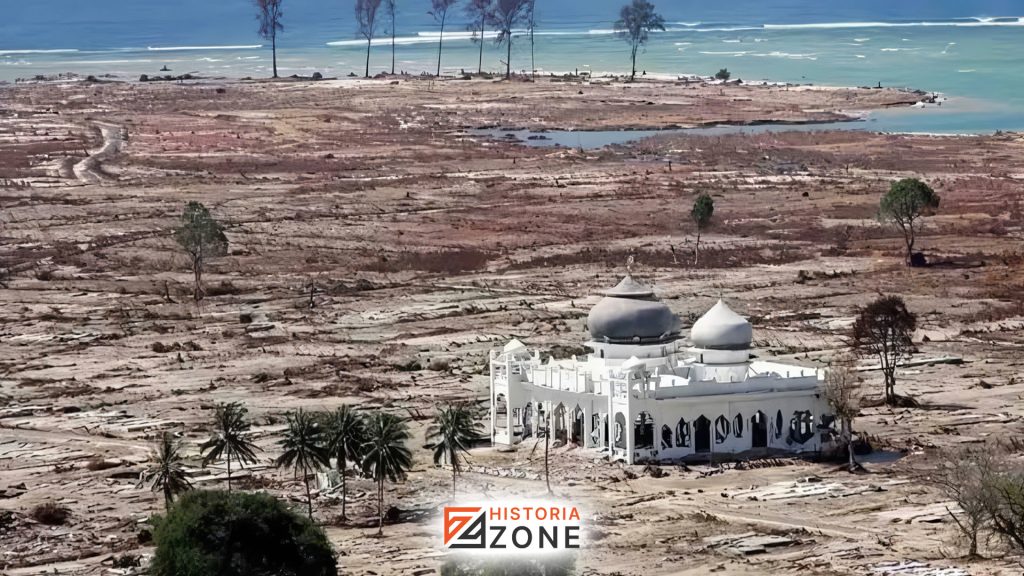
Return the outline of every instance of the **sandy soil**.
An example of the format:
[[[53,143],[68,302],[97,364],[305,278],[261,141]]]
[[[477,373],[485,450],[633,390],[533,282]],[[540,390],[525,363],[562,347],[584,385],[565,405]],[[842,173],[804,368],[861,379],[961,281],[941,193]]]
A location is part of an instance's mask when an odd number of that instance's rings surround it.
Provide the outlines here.
[[[573,448],[557,449],[552,480],[557,495],[582,504],[595,531],[576,565],[587,574],[925,574],[945,566],[976,574],[1017,574],[1020,566],[994,549],[986,561],[962,560],[942,498],[925,480],[939,450],[993,438],[1019,438],[1024,408],[1021,195],[1024,139],[1017,135],[953,138],[839,132],[657,138],[597,151],[534,149],[472,137],[468,127],[588,128],[832,120],[849,111],[913,103],[919,95],[885,90],[817,90],[662,83],[621,84],[386,81],[308,83],[84,84],[19,85],[0,88],[0,267],[10,271],[0,298],[0,511],[12,511],[14,527],[0,534],[0,571],[9,574],[109,574],[112,555],[151,553],[138,539],[140,527],[163,503],[135,481],[155,438],[166,428],[184,433],[193,465],[214,403],[243,400],[254,416],[265,463],[273,459],[286,410],[331,408],[346,403],[395,411],[412,418],[417,463],[408,482],[388,488],[387,501],[401,511],[382,539],[373,538],[373,489],[364,479],[352,481],[354,525],[340,526],[337,495],[316,494],[316,513],[339,551],[342,574],[429,574],[442,563],[432,523],[419,518],[450,499],[449,471],[434,468],[421,438],[436,404],[455,399],[486,400],[486,353],[514,336],[545,350],[572,350],[585,338],[585,317],[597,291],[615,283],[629,254],[636,254],[639,270],[682,318],[693,318],[721,296],[754,321],[758,353],[818,366],[838,352],[857,308],[881,292],[902,294],[920,319],[918,359],[962,357],[962,365],[926,361],[900,370],[898,390],[923,402],[922,409],[869,408],[856,424],[879,448],[862,476],[838,472],[835,465],[782,459],[754,469],[665,466],[665,478]],[[901,239],[874,220],[879,198],[893,178],[926,177],[943,199],[920,244],[934,265],[914,270],[901,265]],[[206,273],[208,296],[198,307],[189,300],[191,275],[170,234],[186,201],[200,200],[229,225],[230,255],[214,262]],[[460,494],[543,494],[543,460],[527,445],[515,453],[478,448]],[[701,190],[715,195],[717,220],[698,268],[693,265],[688,209]],[[302,490],[291,474],[260,465],[238,483],[301,501]],[[67,525],[46,527],[28,517],[33,506],[55,501],[72,511]],[[762,554],[738,555],[726,535],[779,535]],[[197,485],[218,486],[223,469],[196,470]],[[867,389],[880,389],[880,373],[866,370]],[[242,314],[266,318],[256,326],[240,322]]]

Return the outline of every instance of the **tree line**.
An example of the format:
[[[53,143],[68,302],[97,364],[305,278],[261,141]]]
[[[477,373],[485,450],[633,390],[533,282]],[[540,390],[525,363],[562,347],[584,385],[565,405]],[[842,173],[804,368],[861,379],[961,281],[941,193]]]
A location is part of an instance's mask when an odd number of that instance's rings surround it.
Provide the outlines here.
[[[473,33],[473,41],[479,44],[478,74],[483,73],[483,45],[488,31],[494,32],[494,45],[505,48],[505,79],[511,79],[513,38],[524,29],[530,41],[531,70],[535,71],[535,31],[537,24],[537,0],[430,0],[429,13],[440,26],[438,44],[436,76],[441,75],[445,28],[452,13],[461,4],[462,12],[469,21],[467,29]],[[396,28],[397,3],[409,0],[356,0],[354,10],[356,35],[366,41],[365,77],[370,77],[370,57],[373,40],[384,34],[390,34],[391,60],[390,74],[395,74]],[[622,8],[614,26],[617,35],[630,44],[631,80],[635,79],[638,52],[647,44],[650,31],[665,30],[663,17],[657,13],[653,4],[647,0],[633,0]],[[271,43],[273,64],[273,78],[278,78],[277,55],[277,35],[284,30],[284,0],[253,0],[257,11],[258,35]]]
[[[341,520],[347,521],[347,477],[350,469],[377,483],[378,531],[382,533],[384,514],[384,483],[403,482],[412,466],[412,454],[406,444],[411,439],[406,419],[384,411],[361,411],[347,404],[329,412],[311,412],[300,409],[287,414],[287,427],[279,444],[282,453],[274,460],[275,466],[292,470],[304,485],[309,519],[313,516],[310,480],[317,472],[333,467],[338,473],[341,485]],[[232,462],[241,467],[258,463],[260,449],[250,437],[251,423],[247,410],[241,403],[234,402],[217,405],[210,423],[210,437],[199,446],[203,467],[220,460],[226,464],[227,491],[232,490]],[[458,403],[439,408],[426,434],[428,445],[433,451],[434,465],[448,464],[451,468],[453,495],[471,445],[484,436],[476,410],[468,404]],[[142,479],[164,496],[165,508],[169,509],[177,495],[192,488],[185,471],[182,447],[173,434],[167,432],[162,436],[152,459],[153,465]]]

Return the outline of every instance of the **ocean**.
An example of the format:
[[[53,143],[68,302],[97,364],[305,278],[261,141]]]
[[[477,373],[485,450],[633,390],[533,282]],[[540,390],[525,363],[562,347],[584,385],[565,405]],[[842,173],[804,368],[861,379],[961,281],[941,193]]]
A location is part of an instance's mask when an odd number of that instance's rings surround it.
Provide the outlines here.
[[[637,67],[651,76],[709,75],[723,68],[746,81],[769,81],[844,86],[899,86],[943,93],[950,98],[942,106],[874,117],[885,130],[939,133],[985,133],[1001,130],[1024,130],[1024,0],[724,0],[714,3],[691,0],[653,0],[668,25],[665,32],[653,33]],[[0,23],[0,81],[70,72],[134,79],[167,67],[175,73],[222,77],[269,76],[270,45],[258,37],[252,0],[9,0]],[[612,33],[622,0],[537,0],[536,67],[539,72],[589,71],[595,74],[628,72],[628,45]],[[279,38],[278,67],[282,75],[322,73],[326,76],[362,75],[366,43],[356,35],[352,0],[284,0],[284,31]],[[398,0],[396,70],[416,74],[435,71],[438,25],[429,14],[430,0]],[[458,5],[446,26],[443,67],[448,73],[477,69],[478,48],[467,29],[468,19]],[[371,50],[371,73],[390,70],[390,33],[383,33]],[[512,67],[520,71],[530,68],[529,40],[519,35],[513,41]],[[484,68],[495,71],[503,68],[504,51],[485,41]]]

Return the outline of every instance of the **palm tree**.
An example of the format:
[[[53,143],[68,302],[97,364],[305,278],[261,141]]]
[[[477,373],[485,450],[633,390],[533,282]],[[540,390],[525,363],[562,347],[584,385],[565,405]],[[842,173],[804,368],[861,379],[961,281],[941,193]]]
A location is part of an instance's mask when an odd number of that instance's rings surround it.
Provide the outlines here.
[[[192,488],[184,470],[183,459],[180,452],[181,445],[171,433],[165,431],[154,453],[151,467],[143,473],[140,484],[149,482],[154,493],[159,490],[163,492],[165,503],[165,509],[169,509],[175,495],[186,491]]]
[[[433,424],[427,429],[427,440],[433,449],[433,459],[435,466],[440,466],[444,460],[452,465],[452,488],[454,497],[456,488],[456,478],[462,473],[462,463],[469,453],[468,446],[482,435],[482,430],[473,410],[467,404],[455,404],[440,409],[434,418]]]
[[[364,419],[351,406],[343,405],[332,413],[326,414],[323,420],[326,431],[326,447],[329,456],[335,459],[342,483],[342,521],[347,521],[346,510],[347,491],[346,480],[347,464],[351,461],[357,468],[361,466],[364,444],[366,440],[366,428]]]
[[[405,420],[395,415],[378,411],[369,417],[367,425],[367,437],[364,446],[363,471],[377,482],[378,510],[379,522],[378,535],[382,535],[383,515],[384,481],[397,482],[405,479],[407,472],[412,466],[412,455],[406,444],[410,437]]]
[[[296,476],[302,475],[307,498],[308,516],[312,521],[312,504],[309,483],[309,477],[310,473],[329,466],[329,457],[327,449],[324,444],[325,434],[313,416],[301,409],[287,416],[288,428],[280,443],[284,450],[280,457],[276,461],[276,467],[293,467]]]
[[[254,453],[260,449],[245,436],[251,425],[246,419],[247,409],[237,402],[219,404],[216,408],[212,425],[213,429],[211,437],[200,446],[200,453],[204,454],[203,467],[218,459],[223,455],[227,463],[227,475],[228,491],[231,491],[231,461],[235,458],[243,468],[246,463],[253,464],[258,461]]]

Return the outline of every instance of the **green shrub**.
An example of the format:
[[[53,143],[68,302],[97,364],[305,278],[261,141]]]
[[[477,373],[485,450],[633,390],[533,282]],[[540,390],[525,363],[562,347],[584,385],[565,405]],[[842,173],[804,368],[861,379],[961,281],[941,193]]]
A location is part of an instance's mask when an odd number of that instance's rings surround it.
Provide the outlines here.
[[[306,518],[291,511],[283,502],[267,494],[216,491],[193,491],[182,495],[165,516],[157,516],[154,520],[154,537],[156,548],[150,572],[154,576],[333,576],[337,573],[336,561],[325,533]]]

